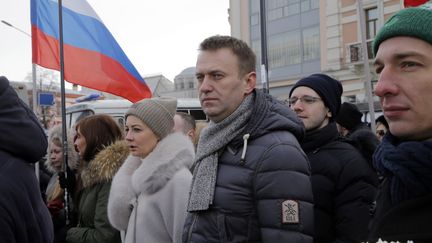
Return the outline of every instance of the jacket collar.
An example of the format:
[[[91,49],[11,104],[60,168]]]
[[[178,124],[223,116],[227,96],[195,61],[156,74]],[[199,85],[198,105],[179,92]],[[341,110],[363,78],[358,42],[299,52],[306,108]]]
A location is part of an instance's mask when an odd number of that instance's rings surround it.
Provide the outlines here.
[[[305,139],[301,142],[301,146],[303,150],[307,153],[308,152],[313,151],[329,143],[338,139],[339,135],[337,129],[336,123],[331,121],[328,125],[320,129],[312,131],[306,133]]]
[[[188,168],[192,165],[195,154],[193,145],[190,139],[181,133],[174,133],[168,135],[158,143],[152,152],[143,159],[141,164],[132,176],[132,187],[137,194],[141,193],[146,194],[152,194],[163,188],[168,181],[172,178],[177,171],[183,168]],[[131,156],[127,159],[132,159]]]
[[[118,141],[108,146],[103,150],[99,152],[93,160],[89,162],[87,166],[82,170],[81,175],[82,182],[84,188],[90,187],[94,185],[99,183],[103,183],[111,180],[129,154],[129,150],[127,145],[125,141]]]

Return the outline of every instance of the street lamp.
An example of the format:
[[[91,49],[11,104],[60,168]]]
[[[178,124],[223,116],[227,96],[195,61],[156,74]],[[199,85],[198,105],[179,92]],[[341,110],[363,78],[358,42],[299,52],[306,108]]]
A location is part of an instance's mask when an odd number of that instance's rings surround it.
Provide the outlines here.
[[[32,93],[33,111],[35,114],[36,116],[37,112],[37,102],[36,98],[37,94],[36,85],[36,66],[32,61],[32,78],[33,86]],[[22,33],[31,38],[31,35],[24,31],[14,26],[8,22],[7,21],[1,20],[1,24],[2,23]],[[38,162],[36,163],[35,164],[35,173],[38,180],[40,179],[39,170],[39,162]]]
[[[33,62],[32,65],[32,80],[33,86],[32,93],[33,111],[36,115],[37,113],[37,100],[36,79],[36,66]],[[31,38],[31,35],[24,31],[16,27],[8,22],[4,20],[1,20],[1,24],[2,23],[22,33]]]
[[[3,20],[1,20],[2,23],[10,27],[15,29],[31,38],[31,35],[24,31],[14,26],[8,22]]]

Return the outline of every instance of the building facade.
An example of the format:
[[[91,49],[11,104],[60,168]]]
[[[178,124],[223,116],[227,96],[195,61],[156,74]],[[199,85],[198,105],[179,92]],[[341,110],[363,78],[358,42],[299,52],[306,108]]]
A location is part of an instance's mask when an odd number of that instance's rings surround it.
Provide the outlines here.
[[[174,81],[174,89],[170,94],[170,96],[180,98],[198,98],[197,83],[195,76],[195,67],[189,67],[180,72],[179,74],[175,76]]]
[[[373,58],[370,45],[377,31],[384,21],[404,6],[400,0],[362,0],[360,7],[357,0],[265,0],[266,14],[268,73],[269,86],[271,94],[282,100],[286,99],[293,84],[300,79],[311,74],[320,72],[325,73],[341,81],[344,88],[343,100],[355,103],[367,102],[362,54],[361,43],[361,23],[365,24],[365,38],[368,45],[369,64]],[[230,0],[229,19],[231,26],[231,35],[247,42],[253,49],[257,55],[257,70],[260,71],[261,51],[260,0]],[[371,80],[373,85],[376,76],[371,67]],[[359,15],[364,13],[364,19]],[[258,73],[258,80],[262,76]]]

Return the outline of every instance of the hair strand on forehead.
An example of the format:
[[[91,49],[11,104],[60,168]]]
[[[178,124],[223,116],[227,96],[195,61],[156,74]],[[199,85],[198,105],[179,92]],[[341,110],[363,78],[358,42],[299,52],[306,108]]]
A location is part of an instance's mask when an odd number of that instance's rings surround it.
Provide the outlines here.
[[[238,57],[239,67],[239,75],[242,76],[248,73],[255,71],[256,67],[256,57],[252,49],[243,41],[230,36],[215,35],[210,37],[206,39],[200,44],[199,49],[201,51],[216,51],[220,49],[226,48],[231,50],[234,55]]]

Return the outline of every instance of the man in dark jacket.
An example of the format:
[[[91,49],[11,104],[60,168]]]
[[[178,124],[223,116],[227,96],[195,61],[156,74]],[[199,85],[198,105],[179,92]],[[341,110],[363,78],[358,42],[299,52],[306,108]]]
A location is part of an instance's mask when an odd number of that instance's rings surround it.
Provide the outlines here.
[[[227,36],[212,36],[201,42],[196,68],[199,97],[204,111],[210,120],[209,125],[202,131],[198,145],[194,173],[188,205],[188,213],[182,242],[275,242],[287,242],[308,243],[313,241],[313,215],[312,192],[309,175],[309,167],[306,156],[302,151],[297,140],[303,137],[304,129],[300,121],[290,109],[270,96],[256,90],[255,54],[243,41]]]
[[[324,74],[314,74],[298,81],[293,87],[290,93],[289,103],[291,108],[295,111],[305,125],[306,133],[305,139],[300,144],[310,160],[312,174],[311,178],[314,198],[315,232],[314,243],[357,242],[367,239],[367,229],[370,218],[369,212],[375,198],[377,179],[375,174],[359,152],[352,145],[339,139],[339,134],[334,119],[340,108],[343,89],[340,82]]]
[[[40,192],[39,185],[35,175],[33,166],[31,164],[36,162],[43,157],[46,152],[47,144],[46,136],[36,117],[32,111],[22,102],[5,77],[1,76],[0,79],[0,216],[0,242],[5,243],[13,242],[20,243],[50,243],[53,239],[53,227],[49,212],[44,203]]]
[[[432,229],[431,225],[432,209],[432,78],[432,1],[422,6],[404,9],[392,16],[380,30],[374,40],[373,47],[376,58],[374,65],[379,78],[374,93],[379,96],[384,115],[389,125],[389,132],[383,138],[374,155],[374,165],[384,178],[378,194],[375,214],[371,225],[370,242],[375,242],[379,237],[383,240],[405,242],[411,240],[416,243],[421,242],[432,242]]]

